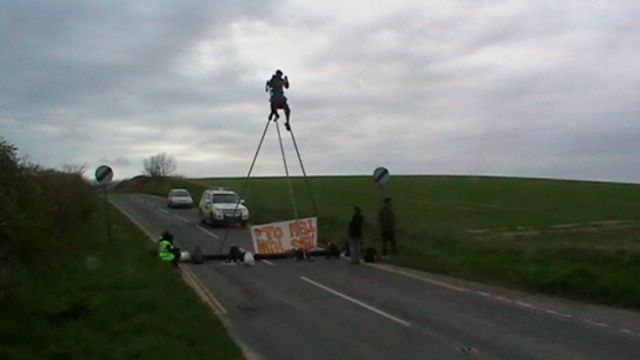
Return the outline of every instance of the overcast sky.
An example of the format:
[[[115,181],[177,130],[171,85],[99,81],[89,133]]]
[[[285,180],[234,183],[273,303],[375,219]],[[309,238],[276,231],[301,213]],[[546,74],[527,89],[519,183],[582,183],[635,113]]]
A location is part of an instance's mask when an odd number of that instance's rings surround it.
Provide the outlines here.
[[[84,164],[90,177],[98,165],[110,165],[119,179],[141,174],[143,159],[165,152],[177,159],[177,173],[189,177],[246,176],[266,125],[269,109],[265,83],[278,68],[289,77],[291,88],[286,92],[292,111],[292,128],[308,175],[370,175],[377,166],[386,166],[392,174],[464,174],[575,179],[640,183],[640,2],[636,0],[578,1],[461,0],[239,1],[193,0],[124,1],[4,0],[0,6],[0,135],[19,148],[19,154],[49,168]],[[252,176],[285,175],[275,125],[270,124]],[[290,134],[280,127],[290,172],[301,174]]]

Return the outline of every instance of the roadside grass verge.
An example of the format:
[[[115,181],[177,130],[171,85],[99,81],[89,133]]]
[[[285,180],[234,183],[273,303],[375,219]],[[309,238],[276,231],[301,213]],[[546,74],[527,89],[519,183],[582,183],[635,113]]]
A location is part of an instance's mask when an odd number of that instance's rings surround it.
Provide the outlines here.
[[[56,256],[46,261],[31,260],[14,267],[18,272],[13,274],[17,284],[0,302],[1,319],[0,324],[0,359],[242,359],[241,353],[220,322],[183,281],[178,271],[156,257],[154,244],[115,208],[109,208],[109,215],[112,226],[112,242],[107,237],[104,206],[96,206],[93,215],[61,242],[62,249],[56,249]]]
[[[365,218],[364,243],[380,250],[381,245],[376,217],[381,197],[392,196],[398,224],[397,236],[400,256],[387,260],[395,264],[492,284],[586,301],[640,309],[640,225],[640,185],[596,182],[536,179],[459,176],[396,176],[382,189],[368,176],[308,177],[311,195],[303,178],[291,178],[291,184],[299,217],[318,215],[319,242],[336,241],[340,246],[346,242],[348,223],[355,205],[361,206]],[[251,211],[253,223],[264,223],[294,218],[288,181],[284,178],[216,178],[212,179],[180,179],[164,180],[152,186],[128,190],[133,192],[153,193],[162,188],[161,196],[166,196],[167,186],[189,187],[197,202],[204,188],[215,186],[229,186],[241,194]]]

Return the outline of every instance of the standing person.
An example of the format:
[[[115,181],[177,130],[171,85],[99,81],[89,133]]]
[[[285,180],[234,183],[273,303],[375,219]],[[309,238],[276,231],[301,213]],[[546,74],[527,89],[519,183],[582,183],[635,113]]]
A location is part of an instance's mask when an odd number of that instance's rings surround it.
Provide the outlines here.
[[[284,95],[284,88],[289,89],[289,84],[288,77],[283,75],[282,70],[278,70],[266,84],[265,91],[270,91],[270,102],[271,112],[269,116],[270,121],[275,115],[274,121],[280,118],[277,111],[279,109],[284,109],[286,117],[285,127],[290,132],[289,118],[290,120],[290,109],[287,103],[287,99]]]
[[[383,205],[380,209],[378,213],[378,222],[380,226],[381,230],[381,235],[383,243],[382,250],[382,255],[387,257],[387,243],[390,243],[391,247],[391,252],[393,255],[397,255],[397,250],[396,246],[395,233],[396,221],[393,209],[391,203],[391,198],[388,197],[384,199]]]
[[[356,205],[354,208],[354,213],[350,222],[349,223],[349,230],[348,234],[350,243],[349,249],[350,248],[349,252],[351,259],[351,264],[359,264],[361,255],[362,231],[363,223],[364,219],[361,213],[361,209]]]
[[[165,230],[159,239],[158,244],[158,255],[163,261],[167,261],[172,263],[176,268],[180,260],[181,253],[180,249],[175,246],[173,242],[173,235],[167,230]]]

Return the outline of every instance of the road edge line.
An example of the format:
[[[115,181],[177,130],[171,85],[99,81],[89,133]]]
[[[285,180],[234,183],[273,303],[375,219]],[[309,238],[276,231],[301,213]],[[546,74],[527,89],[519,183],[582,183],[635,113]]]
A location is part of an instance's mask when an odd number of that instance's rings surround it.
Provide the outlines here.
[[[193,282],[195,286],[194,290],[198,289],[198,290],[202,292],[203,302],[207,303],[212,309],[216,315],[226,315],[227,311],[225,308],[206,287],[202,283],[191,269],[184,265],[180,263],[180,267],[184,274],[190,278]]]
[[[466,292],[471,291],[467,288],[461,287],[453,285],[440,281],[416,274],[414,274],[404,270],[395,268],[387,265],[371,263],[363,263],[366,265],[374,268],[392,273],[414,279],[434,285],[461,292]]]
[[[206,289],[192,271],[182,264],[180,264],[179,267],[182,276],[186,283],[201,299],[205,304],[218,317],[228,333],[240,349],[244,358],[248,360],[262,360],[263,358],[257,353],[247,346],[232,330],[232,325],[226,316],[227,312],[220,302]],[[156,237],[136,220],[129,215],[122,207],[110,201],[108,202],[126,217],[148,237],[152,242],[157,243]],[[197,282],[193,281],[194,282],[187,281],[187,272],[190,273]],[[219,304],[219,308],[217,308],[215,304]]]

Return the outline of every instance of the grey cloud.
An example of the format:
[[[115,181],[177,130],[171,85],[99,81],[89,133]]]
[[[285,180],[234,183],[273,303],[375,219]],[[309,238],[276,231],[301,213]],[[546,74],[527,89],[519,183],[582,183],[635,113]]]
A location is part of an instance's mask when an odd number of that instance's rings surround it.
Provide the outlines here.
[[[126,166],[131,164],[129,160],[126,158],[122,157],[118,157],[118,158],[111,159],[107,158],[102,158],[99,160],[102,164],[103,163],[111,165],[115,165]]]
[[[254,78],[258,68],[278,62],[294,70],[289,97],[298,144],[309,174],[367,174],[382,163],[397,173],[455,173],[569,177],[640,181],[640,172],[634,172],[639,112],[636,98],[640,88],[637,60],[639,5],[622,1],[587,4],[581,1],[541,4],[522,1],[494,2],[452,2],[443,12],[425,5],[396,5],[374,21],[345,23],[348,13],[336,19],[331,8],[319,13],[306,13],[304,4],[260,1],[240,2],[196,0],[188,3],[166,0],[130,3],[71,1],[54,3],[11,1],[3,6],[0,46],[0,129],[24,151],[47,164],[86,163],[93,166],[111,159],[119,174],[135,175],[140,172],[143,158],[165,150],[178,158],[180,172],[188,176],[242,176],[247,171],[266,121],[268,108],[263,79]],[[282,164],[275,129],[270,127],[255,173],[282,174]],[[206,55],[216,66],[200,68],[195,57],[203,43],[215,49]],[[258,23],[262,32],[244,43],[242,23]],[[297,161],[288,133],[282,132],[292,169]],[[264,54],[264,59],[246,59],[247,53]],[[306,43],[319,44],[298,51],[294,45]]]
[[[2,59],[0,80],[4,85],[1,91],[4,107],[18,110],[25,102],[42,106],[79,105],[91,97],[128,92],[132,88],[153,86],[176,81],[167,73],[180,55],[214,28],[234,19],[228,15],[238,12],[236,8],[228,6],[227,2],[195,1],[187,3],[175,1],[154,2],[142,1],[124,5],[119,2],[86,2],[80,1],[54,4],[48,1],[28,2],[10,1],[3,14],[0,27],[6,35],[0,54]],[[252,1],[247,3],[249,11],[256,13],[269,8],[269,2]]]

